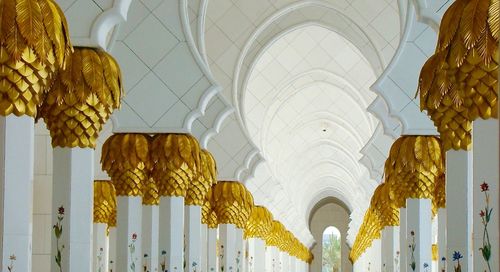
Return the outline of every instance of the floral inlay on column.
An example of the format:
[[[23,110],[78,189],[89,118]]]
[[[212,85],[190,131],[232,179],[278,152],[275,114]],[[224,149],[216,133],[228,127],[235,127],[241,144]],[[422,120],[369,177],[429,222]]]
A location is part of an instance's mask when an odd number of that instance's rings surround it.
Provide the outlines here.
[[[485,195],[485,209],[480,211],[480,216],[482,220],[482,223],[484,227],[483,234],[483,245],[480,249],[483,258],[487,264],[489,272],[491,272],[490,260],[491,256],[491,245],[488,230],[488,225],[490,221],[493,209],[489,205],[490,200],[489,193],[489,187],[488,183],[484,182],[480,185],[482,193],[483,191]]]
[[[63,206],[60,206],[58,209],[57,221],[55,225],[53,226],[54,232],[54,234],[56,238],[56,246],[57,252],[55,257],[55,261],[59,269],[59,272],[62,272],[62,264],[61,266],[62,260],[62,252],[64,248],[64,245],[59,245],[59,242],[63,231],[63,227],[64,211],[65,211]]]
[[[461,272],[460,258],[461,260],[463,257],[459,251],[454,251],[453,256],[453,261],[458,263],[454,266],[454,271],[457,272]]]
[[[163,249],[161,253],[162,259],[160,263],[161,269],[162,272],[166,272],[166,256],[167,252],[164,250]]]
[[[192,269],[193,267],[192,271],[194,272],[197,272],[197,265],[199,265],[195,262],[192,262]]]
[[[395,271],[398,271],[399,272],[399,265],[400,251],[397,251],[396,254],[396,256],[394,260],[394,267]]]
[[[103,257],[103,248],[101,248],[103,247],[99,248],[99,252],[97,256],[98,262],[98,272],[103,272],[103,265],[102,261]]]
[[[143,271],[145,272],[149,272],[148,268],[149,256],[146,252],[143,256]]]
[[[224,265],[223,261],[224,257],[224,247],[222,244],[220,247],[219,258],[220,265],[221,271],[222,272],[224,272]]]
[[[415,232],[412,230],[410,234],[411,234],[411,242],[409,242],[409,246],[408,246],[410,250],[410,264],[409,264],[413,272],[416,268],[416,263],[415,259],[414,252],[416,248],[415,239]]]
[[[430,267],[428,263],[425,263],[423,264],[424,272],[429,272],[430,271]]]
[[[236,259],[236,267],[237,265],[236,271],[239,272],[240,272],[240,265],[241,251],[238,251]]]
[[[7,268],[9,272],[13,272],[14,270],[14,263],[16,259],[16,256],[14,255],[12,255],[9,257],[10,263],[7,267]]]
[[[135,263],[136,259],[134,255],[135,255],[135,249],[136,249],[135,245],[137,238],[137,234],[133,232],[131,242],[128,246],[129,247],[130,257],[131,263],[129,269],[130,267],[131,272],[135,272],[136,263],[135,265]]]
[[[446,270],[446,257],[443,257],[441,258],[442,266],[441,272],[445,272]]]

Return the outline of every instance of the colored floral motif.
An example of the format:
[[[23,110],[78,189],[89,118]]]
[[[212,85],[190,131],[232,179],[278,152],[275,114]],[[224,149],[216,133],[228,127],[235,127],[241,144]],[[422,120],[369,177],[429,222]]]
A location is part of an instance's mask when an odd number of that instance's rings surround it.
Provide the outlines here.
[[[394,267],[396,272],[399,272],[399,263],[400,255],[400,251],[397,251],[396,254],[396,256],[394,260]]]
[[[136,258],[134,257],[136,248],[135,245],[137,238],[137,234],[135,233],[133,233],[131,243],[127,246],[129,247],[130,259],[130,267],[129,267],[131,272],[135,272],[136,264],[135,265]]]
[[[193,262],[192,265],[192,270],[193,272],[197,272],[197,265],[199,265],[195,262]]]
[[[454,271],[457,272],[461,272],[461,268],[460,259],[464,258],[463,257],[459,251],[454,251],[453,256],[453,261],[458,263],[456,263],[455,267],[454,265]]]
[[[479,214],[481,218],[484,229],[483,230],[483,244],[481,248],[479,248],[482,254],[483,258],[487,264],[489,272],[491,272],[490,260],[491,256],[491,246],[489,234],[488,229],[488,225],[490,221],[493,209],[488,205],[490,204],[489,187],[488,183],[484,182],[480,185],[482,193],[483,191],[485,195],[485,206],[484,210],[481,210]]]
[[[9,267],[8,265],[7,268],[9,272],[13,272],[14,270],[14,263],[16,260],[16,256],[14,255],[12,255],[9,257],[10,263]]]
[[[98,264],[98,272],[102,272],[103,270],[103,266],[102,262],[103,258],[103,248],[100,248],[97,256]]]
[[[109,264],[110,268],[109,266],[110,271],[108,272],[113,272],[114,262],[115,261],[111,260],[110,259]]]
[[[429,272],[430,270],[430,268],[428,263],[425,263],[423,264],[424,272]]]
[[[163,249],[161,253],[162,259],[161,263],[160,261],[161,270],[162,272],[166,272],[166,256],[167,252],[164,250]]]
[[[222,245],[220,245],[219,258],[220,264],[220,268],[221,272],[224,272],[224,262],[223,264],[224,256],[224,246]],[[232,269],[232,267],[229,268]]]
[[[143,265],[143,272],[149,272],[148,265],[149,267],[149,256],[148,254],[144,254]]]
[[[410,264],[409,264],[413,272],[416,268],[416,262],[414,253],[416,248],[415,239],[415,232],[412,230],[410,234],[411,234],[411,239],[412,239],[410,243],[409,242],[410,256]]]
[[[446,258],[444,257],[441,258],[442,265],[441,272],[445,272],[446,270]]]
[[[56,238],[56,247],[57,253],[56,251],[55,261],[58,267],[59,272],[62,272],[62,252],[64,249],[64,245],[60,245],[60,239],[62,235],[63,231],[63,225],[64,213],[65,211],[63,205],[58,208],[57,220],[56,224],[53,226],[54,234]]]
[[[236,270],[236,272],[240,272],[240,263],[241,253],[242,252],[238,251],[236,259],[236,267],[237,265]]]

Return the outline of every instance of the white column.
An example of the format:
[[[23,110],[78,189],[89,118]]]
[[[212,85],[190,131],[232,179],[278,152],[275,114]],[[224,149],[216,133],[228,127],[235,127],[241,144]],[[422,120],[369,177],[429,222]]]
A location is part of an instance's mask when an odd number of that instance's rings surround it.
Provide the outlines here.
[[[453,262],[452,256],[455,251],[460,253],[464,258],[460,259],[461,272],[472,272],[472,194],[473,190],[472,185],[472,152],[449,150],[446,154],[446,198],[447,214],[446,218],[447,224],[447,271],[454,272],[457,262]]]
[[[445,272],[446,270],[446,265],[447,261],[446,254],[447,247],[446,240],[446,208],[439,208],[438,211],[438,249],[439,254],[438,257],[438,271],[440,272],[444,270]],[[442,260],[444,256],[445,260]]]
[[[407,199],[407,240],[410,245],[413,241],[413,237],[415,244],[415,248],[413,254],[416,267],[415,272],[430,272],[432,264],[432,206],[430,199]],[[412,264],[412,250],[408,249],[407,255],[408,267]],[[428,268],[424,269],[425,264],[427,264]],[[412,235],[412,231],[414,234],[414,238]],[[409,267],[408,270],[411,271]]]
[[[236,227],[235,232],[235,242],[236,246],[235,253],[235,258],[236,268],[234,271],[244,272],[244,266],[243,264],[245,260],[245,254],[243,234],[243,230]]]
[[[2,171],[0,173],[1,179],[0,208],[1,212],[0,225],[0,249],[2,252],[2,257],[0,260],[0,270],[7,271],[7,266],[11,265],[9,259],[11,255],[16,255],[15,267],[15,271],[31,271],[32,267],[32,235],[33,193],[34,149],[34,121],[32,117],[25,116],[17,117],[10,115],[6,117],[0,117],[0,158]]]
[[[294,256],[290,256],[290,272],[295,272],[297,271],[296,260]]]
[[[186,243],[186,271],[193,272],[199,272],[202,268],[201,262],[202,234],[202,228],[201,219],[202,215],[201,206],[185,206],[185,221]]]
[[[399,259],[399,271],[402,272],[407,272],[409,267],[408,266],[407,258],[408,254],[407,230],[407,212],[406,208],[400,208],[400,218],[399,239],[399,246],[400,250]]]
[[[497,119],[481,120],[479,119],[473,122],[473,167],[474,183],[473,188],[474,210],[473,215],[474,243],[474,271],[500,271],[499,262],[499,247],[500,243],[499,236],[499,199],[498,201],[499,183],[499,124]],[[486,209],[486,199],[485,192],[482,192],[481,185],[485,181],[489,186],[488,196],[489,200],[488,208],[493,209],[491,215],[486,232],[483,224],[483,220],[480,215],[480,211]],[[479,248],[487,247],[491,244],[491,256],[488,264],[485,260],[482,253]]]
[[[53,221],[53,225],[57,224],[57,216],[58,208],[63,206],[65,210],[64,218],[62,222],[63,228],[62,236],[59,241],[59,247],[65,246],[62,252],[62,271],[91,271],[92,263],[93,211],[94,150],[90,148],[64,148],[56,147],[53,151],[53,200],[52,207],[54,212]],[[52,237],[52,257],[57,254],[56,240],[54,234]],[[52,269],[56,269],[57,265],[54,258],[52,258]]]
[[[160,202],[160,228],[159,251],[166,251],[166,269],[170,272],[176,272],[183,271],[184,263],[184,197],[161,197]]]
[[[399,250],[399,226],[386,226],[382,232],[382,264],[383,268],[385,267],[385,272],[394,272],[398,271],[399,265],[398,254]]]
[[[126,271],[135,272],[140,272],[142,268],[142,197],[136,196],[117,196],[117,225],[116,229],[117,233],[116,252],[116,262],[115,264],[116,272]],[[133,238],[136,234],[135,241]]]
[[[288,253],[284,252],[280,252],[281,266],[281,271],[284,272],[289,272],[289,261],[290,259]]]
[[[95,223],[93,227],[93,271],[98,272],[104,272],[109,271],[108,267],[109,257],[109,240],[107,236],[107,224],[99,223]]]
[[[207,243],[207,263],[208,267],[207,271],[210,272],[216,271],[215,272],[221,271],[219,270],[218,269],[217,260],[218,258],[217,253],[219,249],[217,247],[217,229],[213,228],[208,228]]]
[[[208,229],[207,225],[203,224],[201,224],[201,263],[200,263],[202,272],[203,271],[210,271],[208,268]]]
[[[436,245],[438,245],[438,231],[439,219],[437,215],[432,218],[432,233],[431,242],[433,246]],[[429,272],[438,272],[439,262],[439,257],[438,255],[436,260],[433,259],[434,253],[435,252],[431,251],[432,259],[432,269],[433,270],[429,269]]]
[[[259,238],[250,238],[249,241],[249,253],[250,263],[248,272],[251,272],[266,271],[266,250],[265,241]]]
[[[109,237],[108,235],[109,245],[109,260],[108,264],[109,272],[116,272],[116,250],[117,250],[116,246],[117,238],[117,234],[116,227],[112,227],[109,231]]]
[[[159,261],[158,243],[159,235],[159,206],[153,205],[143,205],[142,210],[142,254],[141,271],[158,271]],[[143,270],[145,266],[147,269]]]
[[[236,227],[231,224],[220,224],[219,226],[220,244],[219,271],[222,272],[236,272]]]
[[[381,243],[381,239],[374,239],[370,248],[369,249],[370,254],[371,258],[371,271],[381,271],[382,263],[382,256]]]
[[[277,247],[271,246],[269,247],[268,248],[268,252],[270,260],[270,271],[275,272],[279,272],[280,265],[279,254],[279,250]]]

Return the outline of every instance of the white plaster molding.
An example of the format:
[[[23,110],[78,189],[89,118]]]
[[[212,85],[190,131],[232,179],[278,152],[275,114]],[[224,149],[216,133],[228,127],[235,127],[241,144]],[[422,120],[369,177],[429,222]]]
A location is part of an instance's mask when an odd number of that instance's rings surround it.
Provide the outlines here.
[[[185,130],[191,133],[193,124],[196,119],[204,115],[206,111],[208,105],[211,100],[220,92],[221,88],[220,86],[216,85],[212,85],[206,90],[200,98],[198,104],[197,108],[190,112],[185,118],[183,123],[184,125],[183,126]]]
[[[398,138],[400,135],[401,125],[398,119],[390,116],[388,107],[384,99],[379,95],[370,105],[367,110],[375,116],[380,121],[383,126],[383,130],[384,134],[394,139]]]
[[[248,179],[252,178],[255,171],[255,169],[260,162],[264,159],[260,156],[259,151],[256,147],[253,147],[252,149],[247,155],[244,162],[240,167],[236,169],[235,173],[235,177],[237,177],[237,179],[241,181],[245,184]],[[249,172],[249,174],[245,176],[243,175],[247,172]]]
[[[395,101],[392,93],[384,88],[385,83],[392,80],[390,75],[405,57],[409,55],[408,48],[409,45],[412,41],[410,36],[417,23],[415,16],[415,7],[409,4],[408,8],[405,31],[395,55],[384,72],[371,87],[371,90],[384,99],[389,109],[390,116],[397,118],[403,125],[402,134],[435,135],[438,134],[437,133],[435,128],[428,118],[419,124],[414,126],[416,120],[420,119],[424,120],[422,116],[424,113],[413,111],[409,113],[405,112],[405,108],[411,106],[412,100],[409,104],[401,105],[402,110],[394,110],[393,105],[400,104],[400,101]]]
[[[215,122],[214,126],[205,132],[202,136],[200,142],[202,148],[207,148],[208,146],[209,141],[216,135],[220,132],[222,125],[227,118],[233,113],[234,113],[234,109],[230,106],[226,106],[226,108],[218,114]]]

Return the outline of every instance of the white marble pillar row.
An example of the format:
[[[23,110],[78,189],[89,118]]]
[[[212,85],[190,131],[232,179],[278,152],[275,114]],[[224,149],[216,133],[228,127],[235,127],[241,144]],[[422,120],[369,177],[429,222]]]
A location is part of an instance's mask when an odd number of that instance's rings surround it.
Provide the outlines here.
[[[236,229],[235,225],[229,224],[220,224],[219,227],[220,246],[219,251],[219,272],[236,272]]]
[[[431,272],[432,262],[432,205],[430,199],[407,199],[406,211],[407,213],[407,241],[409,245],[414,244],[415,245],[414,250],[408,248],[407,256],[408,266],[408,271],[412,271],[410,269],[413,260],[416,266],[414,271],[419,272]]]
[[[438,219],[438,270],[439,272],[446,271],[446,265],[447,261],[446,254],[447,247],[446,240],[446,208],[440,208],[437,215]]]
[[[143,205],[142,210],[142,248],[141,267],[143,272],[149,272],[158,271],[159,261],[159,253],[158,249],[159,247],[158,243],[159,237],[159,206],[155,205]]]
[[[459,262],[462,272],[472,272],[472,195],[473,191],[472,172],[472,151],[457,151],[451,150],[446,152],[446,200],[447,212],[446,221],[447,226],[446,237],[447,251],[446,255],[448,272],[455,272]],[[453,261],[453,256],[455,252],[459,253],[463,257],[457,261]]]
[[[117,234],[116,227],[110,227],[109,230],[108,240],[109,242],[109,248],[108,259],[109,257],[108,266],[109,272],[116,272],[116,261],[117,241]]]
[[[206,224],[201,224],[201,244],[200,242],[201,261],[200,266],[202,271],[210,271],[208,268],[208,228]]]
[[[249,257],[250,259],[248,272],[251,272],[266,271],[266,250],[265,241],[259,238],[250,238],[249,241]]]
[[[93,254],[92,252],[93,224],[93,192],[94,170],[94,150],[90,148],[65,148],[55,147],[53,151],[53,196],[52,209],[54,212],[52,223],[55,225],[59,224],[63,226],[63,230],[59,240],[52,236],[52,256],[56,256],[59,245],[59,251],[64,246],[61,257],[61,266],[63,271],[91,271]],[[59,223],[57,216],[60,207],[64,207],[64,219]],[[57,269],[55,258],[51,258],[52,262],[51,267]]]
[[[109,239],[107,235],[107,224],[101,223],[94,223],[93,228],[93,270],[91,271],[98,272],[102,272],[109,271]]]
[[[218,257],[217,253],[221,254],[220,253],[219,250],[220,250],[217,246],[218,234],[218,230],[215,228],[208,228],[207,235],[207,266],[208,266],[206,271],[210,272],[217,271],[215,272],[220,272],[218,262],[219,255]]]
[[[280,254],[281,270],[279,271],[286,272],[284,271],[289,271],[289,258],[290,260],[288,253],[284,252],[280,252]]]
[[[280,270],[279,250],[277,247],[273,246],[270,246],[266,248],[268,249],[266,253],[268,254],[269,262],[269,268],[271,272],[279,272]]]
[[[400,250],[399,259],[399,271],[402,272],[407,272],[409,267],[408,266],[407,258],[408,254],[407,230],[407,209],[405,208],[400,208],[400,218],[399,239],[399,246]]]
[[[15,263],[15,271],[31,271],[32,267],[32,236],[33,192],[34,158],[34,118],[26,116],[17,117],[13,115],[5,117],[0,117],[0,155],[1,169],[0,208],[1,212],[0,221],[0,248],[2,255],[0,261],[0,270],[7,271],[7,267]],[[16,260],[9,260],[12,255],[16,256]]]
[[[186,272],[199,272],[201,268],[202,249],[202,222],[201,224],[202,211],[200,206],[191,205],[189,206],[185,206],[185,222],[186,244],[185,256],[186,262]]]
[[[399,226],[386,226],[382,231],[382,236],[381,240],[382,244],[382,271],[389,272],[394,272],[398,271],[399,265],[399,239]]]
[[[490,119],[488,120],[477,120],[473,122],[473,209],[473,244],[474,262],[473,271],[500,271],[499,260],[499,248],[500,244],[499,235],[499,181],[499,123],[497,119]],[[486,212],[487,208],[491,214],[487,217]],[[488,188],[485,192],[486,185],[481,186],[485,182]],[[489,256],[489,262],[484,258]],[[484,216],[481,215],[483,210]],[[489,222],[485,221],[489,218]]]
[[[117,195],[117,225],[116,230],[117,234],[116,241],[116,260],[115,264],[116,272],[126,271],[135,272],[140,272],[142,269],[142,212],[142,197],[138,196],[123,196]]]
[[[235,228],[235,246],[236,244],[235,253],[235,258],[236,267],[234,271],[244,272],[245,251],[245,244],[243,230],[239,228]]]
[[[176,272],[183,271],[184,263],[184,197],[174,197],[162,196],[160,200],[160,220],[159,227],[160,231],[159,242],[159,252],[166,251],[166,261],[165,263],[167,272]]]

